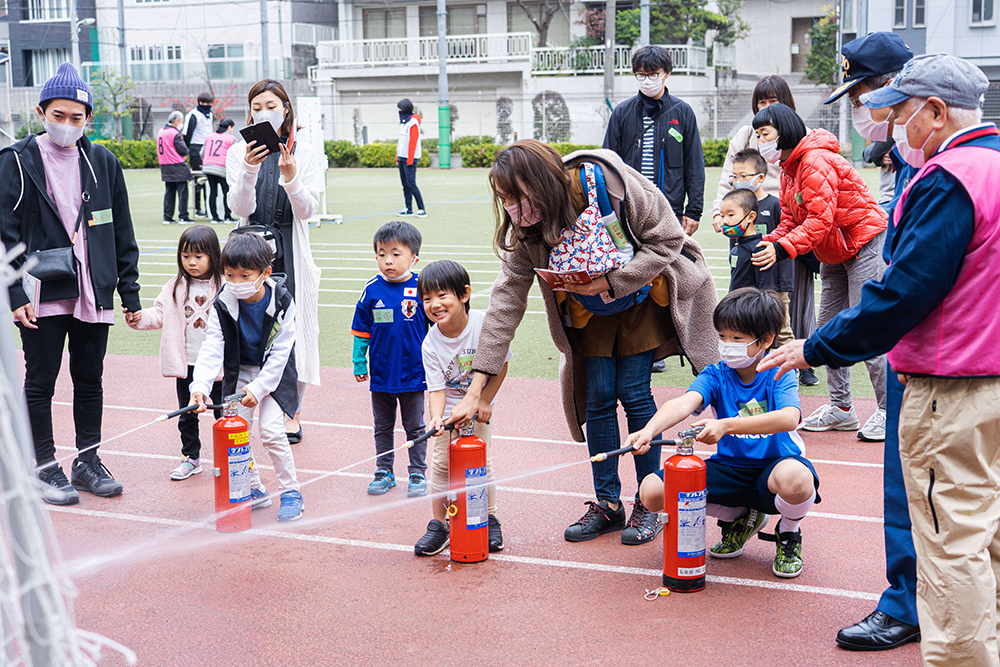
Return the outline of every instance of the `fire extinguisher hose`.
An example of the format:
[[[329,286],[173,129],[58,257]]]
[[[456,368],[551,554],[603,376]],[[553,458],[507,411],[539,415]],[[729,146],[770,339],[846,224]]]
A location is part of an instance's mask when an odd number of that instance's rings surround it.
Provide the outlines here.
[[[424,442],[437,433],[435,431],[428,431],[412,440],[405,442],[401,447],[408,449],[416,445]],[[455,426],[454,424],[449,424],[442,426],[442,430],[450,431],[454,430]]]

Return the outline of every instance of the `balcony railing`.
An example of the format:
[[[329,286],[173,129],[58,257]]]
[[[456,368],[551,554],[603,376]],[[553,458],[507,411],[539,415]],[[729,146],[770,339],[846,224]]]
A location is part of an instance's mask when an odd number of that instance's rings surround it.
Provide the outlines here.
[[[304,23],[292,23],[292,43],[295,45],[302,45],[315,46],[320,42],[326,42],[336,40],[338,36],[336,27],[316,24]]]
[[[316,55],[321,65],[337,67],[362,67],[436,64],[438,60],[438,37],[420,37],[412,38],[325,42],[318,43]],[[532,48],[532,33],[510,33],[450,36],[446,38],[448,62],[481,62],[529,60]]]
[[[140,83],[151,82],[257,81],[263,77],[261,61],[254,59],[210,58],[204,60],[186,61],[130,62],[129,73],[134,82]],[[280,78],[291,78],[291,64],[289,59],[275,59],[271,61],[270,76]],[[107,63],[97,62],[85,62],[81,64],[82,74],[85,80],[92,81],[93,73],[103,66],[117,67],[117,61]]]
[[[529,62],[533,75],[582,75],[603,73],[605,50],[603,46],[589,47],[537,47],[533,44],[535,33],[525,32],[452,36],[447,37],[448,63]],[[319,64],[309,70],[314,78],[320,69],[372,68],[390,66],[431,65],[438,63],[438,37],[420,37],[350,41],[324,41],[317,44],[316,53]],[[673,60],[675,73],[702,75],[708,71],[707,48],[693,45],[665,45]],[[631,49],[626,46],[616,46],[614,67],[617,73],[631,72]]]

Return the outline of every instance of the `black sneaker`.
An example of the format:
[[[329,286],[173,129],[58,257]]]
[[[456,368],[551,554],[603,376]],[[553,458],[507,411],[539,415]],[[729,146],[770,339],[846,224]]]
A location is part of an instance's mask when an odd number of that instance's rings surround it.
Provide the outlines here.
[[[80,496],[67,479],[61,467],[54,463],[38,472],[38,476],[44,485],[41,489],[41,496],[44,502],[55,505],[71,505],[79,502]]]
[[[611,509],[607,501],[586,501],[589,508],[583,517],[567,528],[564,534],[565,540],[571,542],[580,542],[594,539],[603,534],[619,530],[625,526],[625,513],[624,508],[621,504],[617,510]]]
[[[489,545],[489,552],[494,553],[504,550],[504,546],[500,521],[494,516],[489,514],[488,521]]]
[[[661,531],[663,526],[655,513],[649,511],[640,501],[636,501],[626,527],[622,531],[621,540],[624,545],[640,545],[652,541]]]
[[[448,527],[442,522],[436,519],[429,521],[425,535],[419,539],[414,548],[415,555],[420,556],[431,556],[439,554],[448,546],[450,537]]]
[[[81,462],[78,458],[73,462],[72,471],[72,484],[76,489],[90,492],[100,497],[112,497],[120,495],[124,486],[113,477],[98,457],[90,462]]]
[[[819,380],[812,368],[799,370],[799,383],[803,386],[814,386],[818,384]]]

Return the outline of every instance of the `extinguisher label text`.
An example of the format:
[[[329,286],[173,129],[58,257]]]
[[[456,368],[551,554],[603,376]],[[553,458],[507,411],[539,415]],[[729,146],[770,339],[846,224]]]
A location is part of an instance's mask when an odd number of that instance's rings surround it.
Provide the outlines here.
[[[232,440],[234,445],[245,445],[249,443],[249,431],[242,431],[244,432],[232,433],[229,434],[229,439]]]
[[[678,558],[692,558],[704,556],[706,543],[705,539],[706,505],[707,489],[694,492],[678,492],[678,531],[677,540]]]
[[[677,568],[677,577],[695,577],[705,575],[706,571],[706,565],[702,565],[694,568]]]
[[[250,500],[250,470],[252,459],[251,449],[248,444],[240,446],[232,446],[228,448],[228,464],[230,505]]]
[[[467,489],[466,508],[467,529],[471,530],[485,528],[488,523],[488,493],[486,483],[487,476],[486,467],[466,468],[466,485]]]

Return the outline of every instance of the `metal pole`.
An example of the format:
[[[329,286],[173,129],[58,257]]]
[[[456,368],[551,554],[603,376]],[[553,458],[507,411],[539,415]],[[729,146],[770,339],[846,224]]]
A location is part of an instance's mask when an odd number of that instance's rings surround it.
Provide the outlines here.
[[[606,99],[610,105],[614,90],[614,80],[615,70],[614,66],[615,46],[615,33],[616,27],[615,22],[616,0],[606,0],[605,17],[605,52],[604,75],[604,91]]]
[[[648,46],[650,43],[650,4],[649,0],[640,0],[640,38],[639,42],[640,46]]]
[[[270,77],[269,45],[268,30],[268,13],[267,0],[260,0],[261,43],[262,69],[262,78],[266,79]]]
[[[119,53],[121,70],[123,74],[127,74],[127,61],[125,35],[124,10],[124,0],[118,0],[118,7]]]
[[[439,167],[443,169],[450,169],[450,159],[451,155],[450,144],[451,129],[450,124],[450,112],[447,67],[447,25],[446,0],[437,0],[438,61],[439,65],[438,84],[438,101],[439,139],[438,143]]]
[[[851,135],[850,128],[848,124],[848,98],[845,94],[838,102],[839,109],[838,128],[839,141],[842,147],[851,144]],[[837,35],[836,44],[837,51],[835,60],[839,62],[841,51],[843,44],[842,18],[843,14],[843,0],[840,0],[836,6]]]
[[[77,0],[70,0],[69,4],[70,12],[70,29],[71,33],[72,63],[75,68],[79,71],[80,67],[79,39],[78,32],[79,27],[78,23]]]

